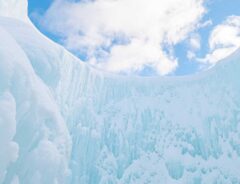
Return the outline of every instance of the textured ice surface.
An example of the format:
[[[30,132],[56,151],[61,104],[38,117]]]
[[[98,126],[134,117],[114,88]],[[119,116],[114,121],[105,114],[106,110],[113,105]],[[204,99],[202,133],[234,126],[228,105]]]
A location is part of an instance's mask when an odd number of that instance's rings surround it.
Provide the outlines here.
[[[29,22],[29,20],[27,14],[27,0],[0,0],[0,16],[9,17],[15,18],[20,20],[22,21]]]
[[[27,21],[22,21],[13,17],[11,13],[13,4],[9,4],[9,10],[2,14],[2,7],[15,1],[0,0],[0,65],[0,184],[7,184],[146,184],[236,184],[240,183],[240,50],[208,71],[194,76],[165,78],[161,77],[146,78],[136,77],[123,77],[98,71],[83,63],[69,53],[63,48],[44,37]],[[15,0],[23,6],[18,8],[19,12],[26,9],[24,0]]]

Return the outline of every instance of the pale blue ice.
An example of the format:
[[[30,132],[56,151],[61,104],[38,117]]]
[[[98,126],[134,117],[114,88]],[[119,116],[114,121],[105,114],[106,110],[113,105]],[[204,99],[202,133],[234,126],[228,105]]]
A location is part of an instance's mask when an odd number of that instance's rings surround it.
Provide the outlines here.
[[[209,70],[195,75],[183,77],[126,77],[99,71],[82,62],[63,48],[42,35],[32,24],[27,17],[27,2],[23,0],[0,0],[0,184],[7,184],[215,184],[240,184],[240,49],[224,60]]]

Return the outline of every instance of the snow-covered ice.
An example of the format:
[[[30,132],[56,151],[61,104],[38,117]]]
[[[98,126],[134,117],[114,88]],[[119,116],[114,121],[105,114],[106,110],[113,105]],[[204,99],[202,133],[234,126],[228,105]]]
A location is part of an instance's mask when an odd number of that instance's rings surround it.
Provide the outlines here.
[[[96,70],[72,55],[62,47],[49,40],[34,27],[27,17],[27,2],[23,0],[0,0],[0,184],[7,184],[152,184],[185,184],[240,183],[240,49],[208,71],[195,75],[183,77],[132,77],[120,76]]]

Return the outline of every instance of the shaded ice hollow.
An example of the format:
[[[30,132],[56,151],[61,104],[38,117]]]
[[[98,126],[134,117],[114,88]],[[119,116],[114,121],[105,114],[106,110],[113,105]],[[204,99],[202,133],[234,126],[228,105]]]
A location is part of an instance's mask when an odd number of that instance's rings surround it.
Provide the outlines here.
[[[0,139],[0,184],[7,184],[176,184],[240,184],[240,50],[237,51],[210,70],[197,75],[182,77],[154,77],[150,78],[132,77],[124,77],[95,70],[72,55],[62,47],[49,40],[38,31],[27,18],[27,2],[23,0],[0,0]]]

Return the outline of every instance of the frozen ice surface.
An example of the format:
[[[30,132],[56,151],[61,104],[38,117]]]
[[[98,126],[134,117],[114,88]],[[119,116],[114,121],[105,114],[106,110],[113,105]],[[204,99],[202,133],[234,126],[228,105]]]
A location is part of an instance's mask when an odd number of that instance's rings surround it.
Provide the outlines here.
[[[210,70],[196,75],[184,77],[154,77],[150,78],[134,77],[124,77],[95,70],[72,55],[63,48],[49,40],[38,32],[32,25],[25,16],[26,4],[25,0],[0,0],[0,150],[0,184],[155,184],[240,184],[240,54],[239,50]],[[17,11],[13,11],[14,2],[20,3]],[[15,16],[17,12],[20,12],[19,16]]]
[[[30,22],[28,18],[27,11],[27,0],[0,0],[0,16],[15,18],[21,20],[21,21]]]

